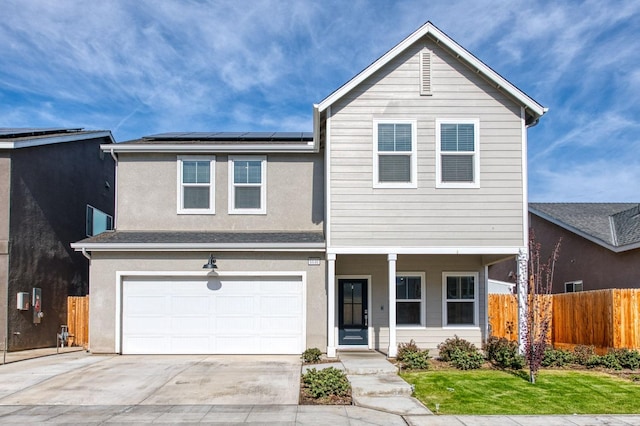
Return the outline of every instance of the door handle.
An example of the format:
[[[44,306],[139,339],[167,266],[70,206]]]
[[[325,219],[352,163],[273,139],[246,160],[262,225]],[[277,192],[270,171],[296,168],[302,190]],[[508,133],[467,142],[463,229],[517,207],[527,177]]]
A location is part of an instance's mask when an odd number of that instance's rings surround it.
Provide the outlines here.
[[[368,311],[366,308],[364,311],[364,326],[367,327],[368,327]]]

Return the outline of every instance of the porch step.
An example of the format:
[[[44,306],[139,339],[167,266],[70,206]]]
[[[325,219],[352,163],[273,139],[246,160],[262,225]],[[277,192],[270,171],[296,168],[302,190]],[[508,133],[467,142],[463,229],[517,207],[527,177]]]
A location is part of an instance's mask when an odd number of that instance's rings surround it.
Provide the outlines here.
[[[373,351],[351,352],[343,352],[341,351],[338,356],[345,368],[346,374],[351,375],[382,374],[397,374],[397,367],[387,361],[385,355]]]
[[[412,396],[412,387],[395,373],[390,374],[360,375],[346,375],[352,387],[352,394],[354,398],[380,396]]]

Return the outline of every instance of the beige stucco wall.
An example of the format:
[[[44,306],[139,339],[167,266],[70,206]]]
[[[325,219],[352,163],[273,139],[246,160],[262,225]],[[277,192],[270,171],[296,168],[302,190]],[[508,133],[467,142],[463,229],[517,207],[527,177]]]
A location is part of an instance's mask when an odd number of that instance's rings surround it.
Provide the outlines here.
[[[204,272],[202,266],[209,254],[204,252],[120,253],[94,252],[91,262],[90,279],[90,337],[89,350],[95,353],[114,353],[116,346],[116,271],[173,271]],[[326,351],[326,288],[324,255],[320,253],[230,253],[218,252],[216,255],[218,270],[227,272],[236,271],[240,273],[250,271],[306,272],[306,347],[316,347]],[[320,265],[308,265],[308,257],[321,258]]]
[[[178,156],[174,154],[119,154],[118,171],[118,208],[117,227],[119,231],[140,230],[148,231],[161,230],[194,231],[272,231],[276,230],[299,231],[322,231],[324,211],[323,200],[323,154],[267,154],[266,198],[267,214],[230,215],[228,207],[228,154],[215,154],[215,214],[177,214],[177,178]]]
[[[425,273],[426,283],[426,327],[397,328],[397,343],[407,342],[413,338],[421,348],[435,350],[438,344],[455,334],[470,341],[480,347],[485,333],[486,325],[486,288],[481,256],[414,255],[398,255],[396,270],[398,274],[404,272]],[[338,255],[336,262],[336,280],[342,276],[371,276],[371,284],[369,325],[372,329],[373,347],[386,353],[388,349],[389,335],[388,326],[389,322],[388,271],[387,255]],[[443,327],[443,272],[475,272],[479,273],[478,295],[478,311],[479,323],[474,327]],[[336,308],[336,325],[338,320]]]

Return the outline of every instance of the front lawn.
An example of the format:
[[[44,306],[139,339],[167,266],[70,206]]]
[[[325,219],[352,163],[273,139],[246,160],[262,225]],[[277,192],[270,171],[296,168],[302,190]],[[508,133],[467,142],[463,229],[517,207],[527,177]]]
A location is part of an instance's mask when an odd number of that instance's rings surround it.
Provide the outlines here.
[[[630,381],[599,372],[591,371],[544,370],[539,373],[535,385],[530,384],[527,379],[528,372],[513,373],[497,370],[484,370],[463,371],[450,369],[444,370],[405,373],[401,376],[415,387],[415,396],[435,413],[446,414],[599,414],[640,414],[640,383]]]

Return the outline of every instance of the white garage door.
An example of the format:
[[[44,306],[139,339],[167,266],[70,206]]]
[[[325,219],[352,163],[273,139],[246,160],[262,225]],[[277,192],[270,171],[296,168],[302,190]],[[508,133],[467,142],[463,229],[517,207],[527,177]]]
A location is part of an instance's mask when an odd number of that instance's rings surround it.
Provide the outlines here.
[[[122,301],[122,353],[127,354],[300,354],[303,349],[303,289],[301,277],[242,277],[244,278],[186,279],[127,279],[123,282]]]

